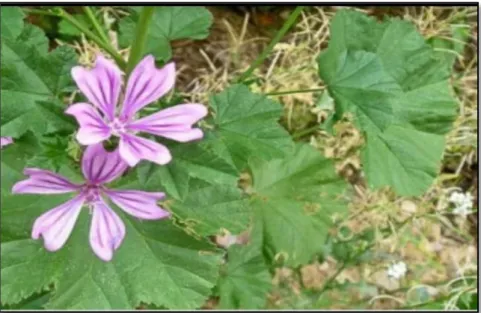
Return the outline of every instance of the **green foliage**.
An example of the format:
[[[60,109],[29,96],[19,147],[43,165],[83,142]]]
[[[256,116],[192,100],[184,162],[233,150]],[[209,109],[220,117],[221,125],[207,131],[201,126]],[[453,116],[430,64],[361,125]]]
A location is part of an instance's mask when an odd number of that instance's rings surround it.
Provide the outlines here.
[[[211,184],[215,184],[235,186],[238,178],[238,172],[234,166],[209,146],[214,142],[207,139],[200,142],[187,144],[175,145],[171,150],[171,154],[176,157],[166,166],[157,166],[153,164],[145,163],[139,166],[138,171],[139,179],[146,190],[165,189],[167,193],[176,199],[183,200],[186,196],[189,189],[189,182],[191,177],[196,178]]]
[[[70,36],[79,36],[83,33],[80,31],[70,23],[63,19],[59,22],[58,26],[58,30],[60,34]],[[91,28],[89,24],[88,18],[83,14],[75,14],[73,15],[72,15],[76,20],[86,28],[89,29]]]
[[[46,169],[56,172],[60,171],[67,164],[74,169],[74,167],[81,168],[78,164],[73,161],[65,151],[69,149],[68,145],[69,145],[68,137],[64,135],[56,134],[50,136],[45,136],[41,138],[39,144],[40,148],[32,158],[28,160],[27,165],[29,167],[34,167]]]
[[[469,27],[466,27],[466,25],[460,25],[452,24],[451,27],[451,34],[452,38],[440,37],[433,37],[428,40],[428,42],[433,48],[438,55],[442,58],[444,58],[445,62],[451,66],[453,66],[455,61],[458,56],[462,55],[464,49],[469,38]]]
[[[42,292],[42,293],[35,294],[25,299],[19,303],[12,305],[0,306],[2,309],[9,310],[40,310],[44,309],[45,304],[48,302],[51,296],[50,293],[46,292]]]
[[[57,172],[76,182],[82,182],[79,158],[82,147],[72,144],[77,123],[64,113],[64,96],[75,88],[69,73],[77,58],[74,50],[63,46],[48,52],[49,41],[41,29],[23,22],[24,15],[18,7],[1,7],[1,134],[15,137],[15,143],[1,149],[1,309],[132,309],[140,306],[158,309],[195,309],[200,307],[215,289],[220,297],[219,307],[223,309],[259,309],[265,306],[267,293],[272,289],[270,269],[279,265],[297,268],[318,258],[333,256],[344,266],[359,264],[374,257],[368,251],[375,237],[371,230],[361,235],[359,240],[341,241],[328,235],[334,223],[342,219],[347,210],[347,184],[336,174],[334,163],[308,144],[294,144],[288,132],[277,123],[283,112],[282,105],[250,90],[246,85],[232,85],[209,99],[210,116],[200,123],[205,137],[197,142],[179,143],[161,139],[173,155],[173,161],[163,167],[144,161],[108,187],[165,192],[168,196],[161,205],[173,213],[173,218],[160,221],[139,221],[110,204],[126,224],[126,237],[111,262],[103,262],[94,255],[89,244],[90,215],[88,209],[82,211],[72,234],[64,247],[55,253],[45,251],[42,241],[30,239],[33,223],[40,215],[66,201],[75,195],[11,195],[12,185],[25,178],[24,167],[37,167]],[[453,59],[431,48],[445,45],[440,41],[426,42],[411,24],[395,19],[380,22],[355,11],[340,11],[332,21],[329,47],[319,58],[319,74],[328,87],[317,105],[332,112],[322,127],[329,131],[346,114],[354,114],[356,126],[364,133],[367,143],[361,154],[368,183],[372,188],[390,186],[401,195],[419,195],[428,188],[437,174],[444,145],[444,135],[449,132],[456,113],[456,105],[449,88],[448,78]],[[172,58],[171,40],[206,38],[213,17],[205,7],[156,7],[148,30],[145,54],[152,53],[162,63]],[[213,245],[209,238],[225,229],[234,234],[250,229],[249,244],[230,246],[225,253]],[[120,46],[127,47],[132,42],[140,8],[133,8],[131,14],[119,21]],[[145,109],[143,115],[184,101],[177,95],[168,102],[164,99]],[[63,20],[59,25],[61,34],[75,36],[80,33]],[[464,308],[477,307],[477,300],[467,296],[458,305]],[[76,19],[88,29],[89,22],[80,14]],[[340,235],[349,236],[350,229],[340,228]],[[238,179],[249,171],[251,181]],[[453,48],[457,53],[464,47],[457,44]],[[425,294],[420,294],[418,303],[426,300]],[[316,305],[326,300],[320,296]]]
[[[71,195],[54,196],[50,195],[42,196],[40,201],[37,195],[10,195],[12,184],[24,178],[21,172],[27,160],[37,152],[34,137],[24,137],[7,149],[2,150],[1,165],[2,206],[1,215],[2,243],[2,271],[2,286],[1,303],[6,304],[17,303],[27,296],[45,289],[51,284],[55,284],[55,294],[47,304],[47,308],[68,309],[110,309],[131,308],[143,303],[151,303],[172,308],[197,308],[209,294],[217,279],[220,254],[208,241],[195,239],[167,221],[137,221],[118,211],[126,224],[127,236],[112,262],[106,263],[101,261],[91,252],[88,242],[89,215],[86,209],[82,213],[73,233],[64,248],[54,253],[47,252],[42,246],[42,242],[29,239],[33,222],[40,214],[67,200]]]
[[[155,8],[154,15],[148,31],[147,45],[145,49],[145,54],[153,54],[158,60],[167,61],[173,56],[170,41],[184,39],[203,39],[207,37],[213,20],[211,13],[206,9],[202,7],[189,6],[185,7],[173,6],[160,6]],[[140,9],[139,7],[134,7],[130,16],[123,18],[119,23],[119,29],[120,35],[119,40],[121,47],[126,47],[130,45],[133,39]]]
[[[286,131],[277,122],[281,115],[282,111],[281,105],[261,95],[255,94],[249,91],[248,87],[239,84],[230,87],[219,94],[211,98],[210,105],[214,111],[214,117],[212,121],[214,125],[214,135],[216,140],[224,146],[223,150],[229,153],[230,158],[239,170],[243,170],[247,163],[249,157],[254,156],[266,159],[278,158],[284,156],[286,152],[292,149],[292,142]]]
[[[287,133],[277,122],[281,114],[281,105],[262,96],[253,93],[244,85],[234,85],[223,92],[211,98],[210,104],[214,111],[214,117],[207,122],[214,125],[213,129],[207,130],[204,138],[201,142],[186,144],[174,144],[171,149],[174,159],[166,166],[159,166],[149,163],[141,164],[137,170],[139,180],[144,190],[165,190],[171,199],[175,199],[171,206],[173,212],[180,218],[187,221],[197,232],[203,235],[217,234],[223,227],[232,232],[239,232],[247,227],[252,211],[236,185],[240,172],[245,168],[250,157],[255,156],[266,160],[281,156],[293,145]],[[196,183],[191,183],[194,178]]]
[[[0,16],[1,36],[2,40],[9,39],[13,40],[17,38],[22,31],[24,14],[19,8],[15,7],[2,7],[0,12]]]
[[[261,308],[265,305],[267,292],[269,292],[272,286],[270,274],[262,254],[262,234],[259,232],[260,228],[256,228],[256,232],[251,232],[250,237],[250,242],[245,246],[233,245],[228,248],[228,261],[221,274],[218,286],[220,295],[220,300],[219,307],[222,309],[257,309]]]
[[[187,197],[183,202],[175,201],[172,205],[172,211],[177,215],[184,220],[188,220],[190,225],[195,224],[192,226],[199,234],[206,235],[218,234],[222,228],[229,230],[230,232],[237,233],[245,229],[249,222],[251,213],[245,199],[241,195],[240,191],[237,187],[218,185],[209,185],[190,189]]]
[[[458,300],[456,304],[459,309],[462,310],[477,310],[478,308],[478,293],[476,292],[470,293],[466,292],[461,295]]]
[[[39,36],[38,31],[31,28],[24,32],[24,26],[21,20],[23,16],[18,8],[9,8],[2,7],[2,16],[10,16],[6,19],[9,24],[7,33],[1,37],[1,107],[2,113],[0,119],[2,136],[19,137],[29,130],[37,134],[50,133],[60,130],[73,130],[75,125],[70,117],[63,114],[64,107],[58,99],[61,94],[72,82],[70,76],[70,69],[76,62],[76,56],[72,48],[60,47],[47,54],[43,49],[47,44],[46,36]]]
[[[412,24],[396,19],[390,19],[380,23],[374,19],[355,11],[343,10],[336,14],[331,25],[331,38],[328,49],[319,56],[319,74],[328,86],[329,93],[335,101],[336,109],[335,119],[339,120],[346,113],[354,114],[357,126],[365,133],[367,143],[362,155],[366,175],[370,188],[390,186],[401,195],[420,195],[430,186],[439,169],[444,145],[444,136],[451,128],[456,115],[456,103],[452,96],[448,81],[449,75],[449,68],[442,59],[438,59],[432,49],[425,41]]]
[[[346,186],[345,182],[336,174],[332,161],[325,158],[309,145],[298,145],[293,153],[285,158],[268,161],[253,160],[250,164],[253,180],[253,197],[251,204],[255,211],[255,217],[259,222],[263,235],[263,248],[267,256],[272,260],[277,256],[282,257],[285,264],[295,266],[309,262],[315,254],[320,252],[334,218],[341,218],[347,207],[342,199]]]

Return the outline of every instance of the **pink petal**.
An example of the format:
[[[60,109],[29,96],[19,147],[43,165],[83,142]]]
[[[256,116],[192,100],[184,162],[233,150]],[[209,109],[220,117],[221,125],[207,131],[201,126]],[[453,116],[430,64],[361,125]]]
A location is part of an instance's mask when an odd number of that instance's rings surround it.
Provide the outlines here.
[[[13,143],[13,139],[10,137],[6,137],[2,136],[1,138],[0,136],[0,148],[2,148],[2,147],[10,144]]]
[[[136,112],[145,106],[155,101],[164,95],[173,88],[175,81],[175,64],[171,62],[160,69],[155,68],[155,60],[152,55],[148,55],[135,67],[131,74],[127,84],[126,93],[121,113],[121,118],[127,120],[131,118]]]
[[[79,195],[74,198],[65,203],[64,203],[57,207],[48,211],[37,218],[33,225],[32,234],[32,239],[39,239],[41,235],[44,240],[44,245],[47,250],[51,251],[55,251],[61,248],[65,244],[71,233],[80,212],[85,199],[83,195]]]
[[[93,214],[90,232],[90,244],[95,254],[101,259],[105,261],[109,261],[112,259],[114,251],[119,248],[125,236],[126,231],[124,223],[122,221],[116,213],[102,201],[93,204]]]
[[[85,151],[82,160],[82,172],[87,181],[96,184],[102,184],[110,182],[122,175],[129,165],[121,158],[117,148],[115,151],[111,152],[106,151],[102,144],[97,144],[88,146]]]
[[[167,164],[172,158],[170,153],[168,149],[164,146],[160,144],[150,140],[132,135],[128,134],[122,134],[119,144],[119,152],[121,156],[130,166],[134,166],[142,159],[148,160],[158,164],[163,165]]]
[[[19,182],[14,185],[12,189],[12,193],[17,194],[59,194],[77,191],[81,186],[72,183],[65,178],[49,171],[33,168],[24,168],[24,174],[31,177],[27,179]]]
[[[90,145],[98,143],[103,141],[107,139],[111,136],[111,131],[109,126],[105,122],[95,108],[90,105],[86,103],[79,103],[71,106],[65,111],[66,114],[73,115],[77,120],[80,126],[80,128],[76,136],[78,141],[83,145]]]
[[[109,120],[114,120],[115,108],[119,97],[121,86],[121,80],[122,72],[112,61],[108,60],[102,56],[98,55],[93,69],[89,70],[80,66],[73,67],[71,72],[73,77],[79,88],[89,101],[101,110]]]
[[[160,192],[150,192],[130,190],[107,190],[106,193],[114,203],[127,213],[141,219],[162,219],[170,216],[170,212],[164,210],[156,204],[157,202],[165,197],[165,194]]]
[[[205,106],[198,104],[184,104],[168,108],[156,113],[133,122],[128,125],[128,129],[136,131],[142,131],[182,142],[192,141],[203,137],[203,133],[201,129],[197,128],[192,128],[192,125],[207,115],[208,111]]]

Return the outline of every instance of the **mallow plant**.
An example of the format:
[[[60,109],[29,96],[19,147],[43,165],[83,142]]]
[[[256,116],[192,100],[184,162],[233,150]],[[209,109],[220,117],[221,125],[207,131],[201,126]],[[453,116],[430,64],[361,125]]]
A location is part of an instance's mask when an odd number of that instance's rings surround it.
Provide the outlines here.
[[[131,49],[126,59],[113,46],[92,9],[86,6],[84,22],[57,7],[29,12],[57,16],[101,48],[91,69],[80,65],[75,51],[64,44],[50,51],[47,36],[38,28],[24,21],[26,8],[1,6],[1,305],[6,308],[31,308],[34,304],[47,309],[133,309],[145,304],[152,308],[197,309],[211,296],[219,297],[219,308],[263,308],[271,287],[271,276],[277,266],[298,267],[331,253],[323,244],[330,241],[330,229],[345,218],[351,194],[348,183],[336,173],[333,161],[305,142],[296,142],[279,123],[283,105],[249,89],[253,71],[270,55],[270,51],[296,21],[304,7],[296,7],[266,49],[234,83],[201,104],[165,97],[175,89],[176,64],[172,60],[171,40],[207,38],[213,18],[207,9],[200,7],[131,7],[129,15],[118,20],[119,46]],[[438,173],[445,142],[444,135],[451,129],[457,108],[449,84],[450,69],[419,34],[414,25],[400,19],[377,21],[359,12],[341,9],[331,21],[329,46],[318,56],[319,84],[324,83],[336,109],[326,123],[332,126],[350,112],[366,140],[361,152],[363,169],[369,188],[391,187],[398,195],[420,196],[429,188]],[[250,229],[249,243],[220,248],[210,239],[224,230],[237,234]],[[248,186],[238,183],[242,173],[250,175]],[[70,146],[77,147],[77,154],[70,153]]]

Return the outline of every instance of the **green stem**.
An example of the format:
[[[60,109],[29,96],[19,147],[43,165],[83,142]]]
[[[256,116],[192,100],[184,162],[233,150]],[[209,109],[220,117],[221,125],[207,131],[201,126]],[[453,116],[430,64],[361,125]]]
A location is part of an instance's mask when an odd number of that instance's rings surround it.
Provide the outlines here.
[[[342,263],[342,264],[337,270],[324,284],[321,288],[318,295],[319,297],[320,298],[324,292],[328,289],[329,285],[334,281],[343,270],[347,267],[347,263]]]
[[[52,16],[59,17],[59,15],[55,13],[49,11],[39,10],[37,9],[23,8],[23,11],[28,14],[34,14],[39,15]]]
[[[106,43],[92,32],[79,22],[72,16],[68,13],[62,9],[58,9],[58,15],[66,20],[83,33],[90,39],[110,54],[121,68],[125,68],[126,64],[122,57],[113,47]]]
[[[102,28],[99,22],[91,8],[88,6],[84,6],[83,9],[93,26],[95,30],[100,37],[105,43],[110,44],[110,41],[107,35]]]
[[[325,88],[317,88],[315,89],[310,89],[298,90],[286,91],[267,93],[264,95],[268,96],[275,96],[292,94],[303,93],[308,93],[324,91]]]
[[[141,59],[147,37],[148,31],[148,27],[152,18],[154,11],[154,7],[150,6],[143,7],[138,20],[135,33],[134,39],[132,43],[128,62],[126,72],[128,76],[135,66]]]
[[[297,132],[296,132],[292,135],[293,139],[298,139],[304,136],[313,132],[313,131],[321,129],[319,125],[316,125],[309,128],[301,130]]]
[[[282,27],[275,36],[263,52],[259,56],[251,65],[246,72],[243,73],[235,82],[241,82],[248,78],[252,73],[267,57],[270,53],[274,47],[282,38],[285,34],[291,27],[304,8],[303,6],[298,6],[290,15]]]
[[[323,293],[328,289],[330,284],[335,280],[344,269],[346,269],[349,264],[351,260],[354,260],[361,255],[372,248],[375,245],[372,243],[356,253],[351,257],[350,257],[348,261],[343,262],[339,268],[337,270],[324,284],[318,294],[319,299],[320,299]]]

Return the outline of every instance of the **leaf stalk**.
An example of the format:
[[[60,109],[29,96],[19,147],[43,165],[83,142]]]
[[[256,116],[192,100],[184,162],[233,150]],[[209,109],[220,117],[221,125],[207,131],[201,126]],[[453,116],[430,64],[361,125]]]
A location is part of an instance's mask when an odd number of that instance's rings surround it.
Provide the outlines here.
[[[88,6],[84,6],[83,9],[93,26],[98,35],[105,43],[110,44],[110,41],[107,35],[104,31],[94,13],[92,9]]]
[[[296,20],[303,10],[304,6],[297,6],[295,10],[291,13],[286,21],[266,48],[251,65],[246,72],[243,73],[235,82],[242,82],[249,77],[258,66],[261,65],[271,52],[276,44],[277,44],[292,26]]]

